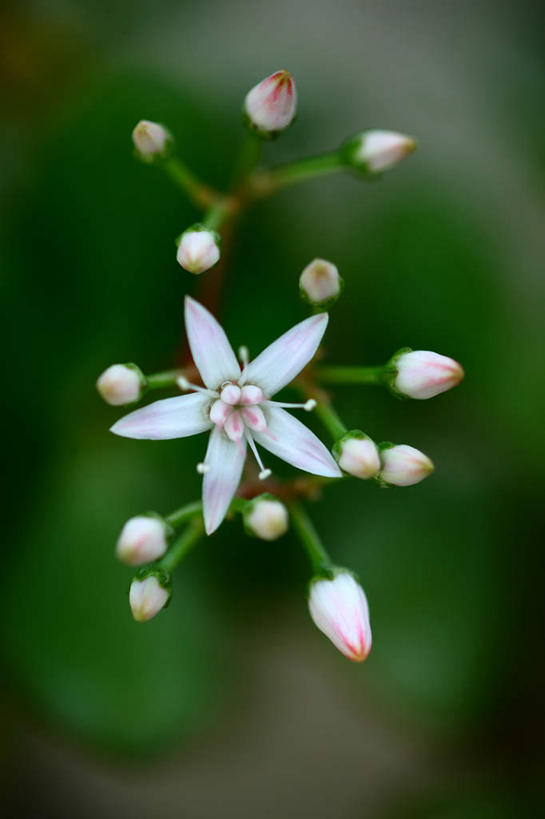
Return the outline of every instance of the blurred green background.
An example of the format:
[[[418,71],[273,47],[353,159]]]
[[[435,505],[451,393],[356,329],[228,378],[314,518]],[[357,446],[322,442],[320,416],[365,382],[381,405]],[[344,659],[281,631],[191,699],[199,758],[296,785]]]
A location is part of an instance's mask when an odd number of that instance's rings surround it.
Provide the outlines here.
[[[2,763],[4,815],[11,817],[305,817],[350,819],[537,816],[540,811],[545,669],[542,626],[543,386],[544,117],[543,14],[538,3],[328,0],[134,3],[50,0],[3,7],[0,38],[4,93],[0,134],[2,279],[6,361],[4,412],[5,487],[2,630],[6,692]],[[296,126],[264,150],[267,162],[323,151],[363,127],[393,128],[418,137],[418,154],[374,185],[342,175],[306,184],[255,206],[243,219],[234,247],[221,317],[234,345],[246,343],[254,353],[306,313],[296,294],[299,272],[316,255],[335,261],[346,281],[345,295],[333,310],[326,343],[329,362],[379,364],[400,346],[437,350],[463,362],[467,378],[459,389],[427,402],[400,402],[373,388],[338,387],[335,401],[346,423],[382,440],[412,443],[435,459],[436,474],[417,488],[387,492],[355,480],[330,489],[310,511],[336,560],[358,571],[370,602],[375,647],[363,667],[349,664],[310,623],[304,600],[307,560],[290,534],[274,545],[275,560],[234,521],[201,545],[176,572],[174,600],[168,611],[143,627],[131,621],[126,595],[131,573],[113,558],[113,546],[124,519],[148,508],[166,513],[200,494],[194,465],[204,453],[204,437],[152,444],[113,438],[107,428],[122,413],[100,402],[93,382],[110,362],[134,360],[147,372],[174,366],[183,339],[182,300],[199,283],[176,264],[173,239],[199,216],[160,172],[134,161],[129,134],[139,118],[158,120],[172,128],[182,156],[213,184],[226,185],[242,134],[240,108],[247,89],[283,66],[295,75],[300,96]]]

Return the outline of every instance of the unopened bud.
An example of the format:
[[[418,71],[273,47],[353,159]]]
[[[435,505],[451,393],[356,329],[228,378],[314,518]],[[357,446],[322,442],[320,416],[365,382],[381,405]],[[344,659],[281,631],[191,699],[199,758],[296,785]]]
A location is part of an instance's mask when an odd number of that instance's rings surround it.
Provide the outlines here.
[[[167,526],[161,517],[149,514],[137,516],[130,519],[124,525],[116,545],[116,555],[120,560],[128,565],[136,566],[151,562],[161,557],[167,551]]]
[[[218,233],[206,229],[200,225],[196,225],[184,232],[180,239],[177,254],[177,261],[184,269],[194,274],[199,274],[211,268],[220,259],[219,238]]]
[[[408,136],[391,131],[377,130],[370,130],[361,133],[346,141],[341,148],[341,154],[346,164],[366,175],[377,175],[391,168],[416,150],[416,141]]]
[[[409,445],[399,445],[381,444],[380,451],[382,468],[378,476],[383,483],[398,486],[410,486],[418,483],[430,475],[434,468],[432,461],[422,452]]]
[[[107,368],[99,377],[96,383],[97,390],[103,399],[110,405],[118,406],[135,402],[141,398],[145,381],[143,374],[135,364],[115,364]]]
[[[337,267],[332,262],[317,258],[304,268],[299,280],[301,298],[313,305],[322,308],[328,308],[338,299],[343,287],[343,281],[339,274]]]
[[[159,157],[165,156],[172,141],[170,133],[161,125],[151,121],[141,120],[134,129],[132,133],[132,138],[137,152],[141,159],[145,161],[150,162]]]
[[[137,574],[131,585],[129,593],[129,600],[133,618],[138,622],[144,622],[156,616],[167,604],[171,596],[170,581],[168,574],[161,570],[145,573],[141,569],[142,574]]]
[[[315,624],[345,656],[354,661],[361,662],[368,656],[372,643],[368,606],[364,591],[351,573],[342,569],[331,579],[314,579],[311,583],[309,597],[309,611]]]
[[[378,449],[373,440],[359,430],[352,430],[340,438],[333,447],[333,453],[340,467],[344,472],[364,480],[375,477],[380,469],[380,459]]]
[[[288,528],[288,513],[286,507],[272,495],[262,494],[248,503],[243,515],[244,525],[248,533],[267,541],[275,540],[284,534]]]
[[[402,395],[415,399],[429,399],[456,386],[464,378],[464,371],[460,364],[451,358],[429,351],[408,351],[394,356],[391,363],[395,373],[392,378],[392,388]]]
[[[269,76],[250,90],[245,99],[244,109],[251,127],[264,137],[272,136],[288,127],[295,116],[297,103],[295,83],[290,73],[285,70],[280,70]]]

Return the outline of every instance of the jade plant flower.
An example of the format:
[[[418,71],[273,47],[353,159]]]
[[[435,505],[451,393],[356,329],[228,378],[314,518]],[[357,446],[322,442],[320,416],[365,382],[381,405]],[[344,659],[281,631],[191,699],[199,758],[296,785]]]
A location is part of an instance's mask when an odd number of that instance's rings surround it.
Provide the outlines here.
[[[269,400],[299,373],[315,354],[327,326],[328,313],[315,315],[297,324],[269,346],[253,362],[243,361],[242,369],[221,326],[205,308],[190,297],[185,298],[185,325],[191,353],[205,387],[191,385],[184,378],[178,381],[183,390],[193,390],[190,394],[157,401],[120,419],[110,430],[116,434],[128,438],[157,440],[179,438],[211,431],[204,462],[197,467],[203,475],[203,510],[206,532],[211,535],[221,524],[239,484],[249,445],[260,467],[259,477],[264,480],[272,473],[263,466],[256,443],[300,470],[321,476],[340,477],[342,473],[324,444],[303,424],[287,412],[286,408],[312,409],[316,403],[290,404]]]

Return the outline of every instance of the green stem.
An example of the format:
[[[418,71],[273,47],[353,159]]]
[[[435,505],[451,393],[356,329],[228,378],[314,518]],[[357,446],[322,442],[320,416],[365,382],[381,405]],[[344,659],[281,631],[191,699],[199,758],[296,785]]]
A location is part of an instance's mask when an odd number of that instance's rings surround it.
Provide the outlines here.
[[[282,165],[267,171],[256,173],[251,181],[252,190],[256,196],[264,196],[291,185],[313,178],[333,173],[343,169],[344,165],[338,152],[334,151],[316,156],[305,158],[295,162]]]
[[[203,183],[176,157],[169,157],[161,161],[161,166],[167,174],[175,183],[179,187],[186,193],[196,206],[203,208],[210,206],[220,195],[207,185]]]
[[[202,518],[194,518],[184,531],[174,542],[167,552],[157,563],[157,567],[171,573],[179,563],[204,534],[204,526]]]
[[[298,536],[309,557],[314,574],[321,575],[329,573],[334,565],[330,557],[325,549],[317,532],[312,522],[308,516],[304,508],[298,503],[292,503],[289,508],[292,522]]]
[[[233,188],[235,189],[242,185],[258,164],[262,152],[263,141],[256,132],[247,128],[245,137],[241,147],[240,153],[233,176]]]
[[[208,210],[204,216],[201,224],[207,229],[213,231],[219,231],[226,218],[232,211],[232,201],[226,198],[221,198],[214,203]]]
[[[196,501],[182,507],[166,516],[165,520],[171,527],[176,528],[197,516],[202,514],[202,501]]]
[[[183,370],[180,369],[176,370],[164,371],[146,376],[146,385],[148,389],[160,389],[177,385],[177,379],[183,375]]]
[[[338,439],[347,432],[347,427],[345,426],[337,413],[329,402],[322,400],[317,400],[315,412],[331,435],[334,440]]]
[[[322,383],[349,384],[382,384],[387,371],[386,367],[382,366],[374,367],[338,367],[332,366],[330,367],[322,367],[316,368],[315,373],[317,380]]]

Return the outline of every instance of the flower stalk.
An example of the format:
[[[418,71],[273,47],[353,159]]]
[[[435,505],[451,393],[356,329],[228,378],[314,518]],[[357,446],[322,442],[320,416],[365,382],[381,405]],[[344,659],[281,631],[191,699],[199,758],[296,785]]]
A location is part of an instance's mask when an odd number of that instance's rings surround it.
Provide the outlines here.
[[[329,384],[358,384],[363,385],[372,384],[383,385],[388,374],[388,368],[384,366],[367,367],[351,366],[331,366],[316,368],[315,375],[318,382]]]
[[[196,511],[191,514],[191,521],[187,527],[174,542],[164,556],[157,562],[156,567],[165,571],[170,574],[187,554],[196,544],[204,534],[204,524],[201,516],[196,516]],[[166,519],[170,522],[170,516]]]
[[[313,524],[303,506],[298,503],[292,503],[289,507],[289,511],[292,523],[301,543],[306,551],[311,563],[313,573],[315,576],[331,578],[334,573],[334,565],[321,540]]]
[[[217,191],[197,178],[189,168],[176,156],[172,156],[164,159],[159,163],[167,175],[180,189],[184,191],[189,198],[198,208],[205,209],[210,207],[222,196]]]

